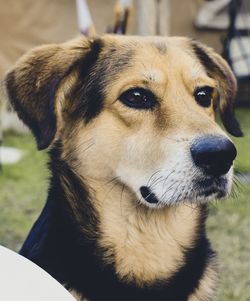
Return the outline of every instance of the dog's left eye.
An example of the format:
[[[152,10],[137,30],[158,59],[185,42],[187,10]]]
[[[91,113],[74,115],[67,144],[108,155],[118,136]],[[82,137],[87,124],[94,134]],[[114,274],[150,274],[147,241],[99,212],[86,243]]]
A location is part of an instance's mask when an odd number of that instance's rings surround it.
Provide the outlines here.
[[[124,104],[129,107],[135,108],[138,109],[151,109],[156,105],[157,101],[155,96],[151,91],[141,88],[132,88],[122,93],[118,99]]]
[[[196,89],[194,93],[194,96],[197,102],[198,103],[202,106],[205,107],[209,107],[211,105],[213,90],[215,90],[211,87],[207,86],[203,87],[201,87]]]

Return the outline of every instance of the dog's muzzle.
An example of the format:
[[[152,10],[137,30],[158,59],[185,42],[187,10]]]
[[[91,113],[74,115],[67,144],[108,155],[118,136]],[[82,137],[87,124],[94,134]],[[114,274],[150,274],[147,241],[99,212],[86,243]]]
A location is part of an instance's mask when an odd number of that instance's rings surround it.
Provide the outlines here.
[[[182,202],[196,201],[197,202],[206,202],[215,198],[221,198],[227,196],[231,189],[232,175],[230,171],[237,154],[235,146],[229,139],[224,136],[208,135],[195,139],[190,146],[190,155],[189,159],[193,161],[188,166],[182,167],[179,171],[170,166],[169,170],[161,175],[162,180],[152,184],[140,187],[140,193],[146,203],[152,208],[175,204]]]

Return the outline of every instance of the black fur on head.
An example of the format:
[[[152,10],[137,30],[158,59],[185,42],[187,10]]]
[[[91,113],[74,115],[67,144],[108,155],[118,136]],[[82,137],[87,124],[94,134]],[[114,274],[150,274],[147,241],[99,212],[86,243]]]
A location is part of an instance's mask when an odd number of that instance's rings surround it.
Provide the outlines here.
[[[55,100],[57,91],[63,79],[66,77],[80,64],[86,73],[96,61],[101,50],[101,43],[98,39],[93,41],[82,38],[75,43],[67,43],[59,45],[52,44],[40,47],[32,50],[17,62],[16,66],[8,73],[5,80],[8,97],[13,107],[22,121],[30,128],[36,139],[39,150],[47,148],[54,139],[57,129],[57,119],[56,104]]]
[[[220,105],[219,103],[220,111],[220,115],[223,123],[226,129],[230,134],[234,136],[239,137],[243,136],[239,123],[235,117],[234,110],[234,99],[236,95],[237,89],[237,84],[236,79],[227,63],[222,57],[217,54],[211,49],[193,40],[191,44],[195,54],[198,58],[207,71],[209,76],[216,79],[218,83],[220,92]]]

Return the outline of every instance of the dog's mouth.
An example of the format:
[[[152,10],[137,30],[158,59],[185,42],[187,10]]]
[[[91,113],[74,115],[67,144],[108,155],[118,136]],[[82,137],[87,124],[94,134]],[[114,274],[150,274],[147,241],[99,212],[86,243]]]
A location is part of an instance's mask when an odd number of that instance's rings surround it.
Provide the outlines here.
[[[193,181],[193,186],[196,191],[198,197],[202,197],[204,198],[208,197],[213,196],[217,198],[222,198],[226,196],[228,192],[228,180],[224,177],[209,177],[199,180]]]
[[[151,187],[145,186],[140,186],[140,192],[143,199],[150,207],[161,207],[165,205],[174,205],[182,203],[191,202],[203,203],[209,201],[213,199],[219,199],[224,197],[228,194],[229,190],[228,185],[228,179],[224,175],[220,177],[208,177],[194,180],[185,187],[186,193],[184,194],[178,191],[179,186],[177,183],[175,191],[172,192],[173,199],[167,200],[169,199],[162,199],[158,197]],[[167,194],[163,192],[162,195]],[[182,188],[183,191],[183,185]]]

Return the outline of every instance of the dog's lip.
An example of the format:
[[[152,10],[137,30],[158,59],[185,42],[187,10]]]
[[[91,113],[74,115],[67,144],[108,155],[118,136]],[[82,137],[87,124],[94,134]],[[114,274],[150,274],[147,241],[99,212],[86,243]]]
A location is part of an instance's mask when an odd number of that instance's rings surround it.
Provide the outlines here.
[[[206,177],[199,179],[197,179],[193,181],[195,185],[202,187],[206,187],[214,185],[218,186],[222,186],[226,184],[227,183],[227,179],[225,177],[221,176],[217,177]]]
[[[217,198],[221,198],[226,196],[227,192],[227,189],[226,189],[228,181],[225,177],[221,176],[222,177],[207,177],[202,179],[196,180],[194,182],[195,189],[198,191],[198,195],[201,196],[207,197],[212,195],[216,195]]]
[[[210,187],[209,189],[205,189],[199,192],[198,196],[203,197],[208,197],[212,195],[213,195],[217,198],[222,198],[226,196],[227,194],[225,189],[216,188],[214,187]]]

